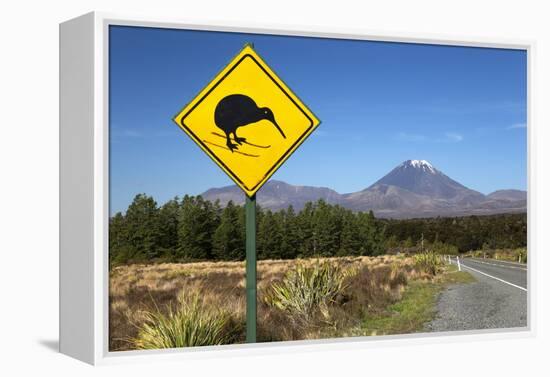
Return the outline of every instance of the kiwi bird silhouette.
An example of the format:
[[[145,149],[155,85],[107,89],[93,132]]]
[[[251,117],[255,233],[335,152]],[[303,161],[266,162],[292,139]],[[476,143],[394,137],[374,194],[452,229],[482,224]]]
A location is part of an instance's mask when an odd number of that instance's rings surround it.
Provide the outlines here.
[[[285,134],[279,126],[272,111],[267,107],[258,107],[254,100],[246,95],[238,94],[233,94],[227,96],[220,100],[216,107],[214,116],[216,125],[226,134],[226,145],[232,151],[238,149],[238,145],[240,145],[247,140],[237,136],[236,132],[239,127],[246,126],[264,120],[268,120],[274,125],[284,138],[286,138]],[[231,140],[230,135],[233,135],[233,140],[238,144],[234,144]]]

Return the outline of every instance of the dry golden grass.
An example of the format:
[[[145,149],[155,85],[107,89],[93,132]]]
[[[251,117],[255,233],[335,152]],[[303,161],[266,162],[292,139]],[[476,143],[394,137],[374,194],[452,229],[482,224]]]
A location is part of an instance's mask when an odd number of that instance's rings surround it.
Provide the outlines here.
[[[109,324],[110,346],[111,351],[135,349],[134,340],[144,322],[144,311],[163,310],[176,301],[179,293],[193,294],[198,293],[204,305],[223,309],[232,313],[234,323],[239,324],[241,335],[237,342],[244,342],[245,302],[245,262],[200,262],[184,264],[174,263],[150,264],[138,264],[115,267],[110,274],[110,320]],[[294,326],[289,314],[268,305],[264,299],[272,284],[282,280],[286,272],[293,268],[299,263],[306,266],[318,263],[319,259],[275,260],[258,261],[258,341],[276,341],[356,335],[362,319],[366,313],[376,313],[383,310],[388,304],[399,300],[409,280],[430,279],[427,275],[416,269],[412,258],[393,256],[374,257],[346,257],[321,259],[357,271],[348,283],[346,290],[327,311],[320,313],[306,326]]]
[[[494,259],[501,260],[516,262],[526,263],[527,261],[528,252],[526,247],[521,248],[511,249],[499,249],[481,250],[471,251],[466,254],[467,255],[479,258],[483,258],[485,257]]]

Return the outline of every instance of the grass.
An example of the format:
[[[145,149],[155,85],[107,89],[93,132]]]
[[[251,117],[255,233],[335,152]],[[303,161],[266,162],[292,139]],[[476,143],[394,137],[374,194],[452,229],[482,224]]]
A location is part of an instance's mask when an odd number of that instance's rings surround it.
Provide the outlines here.
[[[232,342],[235,327],[231,325],[231,314],[227,311],[204,305],[200,300],[199,294],[188,295],[181,293],[176,307],[168,306],[167,313],[163,313],[158,307],[155,311],[145,311],[141,313],[144,322],[140,328],[138,335],[132,342],[137,349],[152,349],[169,348],[226,344]]]
[[[259,342],[281,341],[364,335],[416,332],[421,328],[421,324],[431,318],[435,297],[445,284],[467,282],[469,274],[455,272],[448,266],[434,276],[416,263],[414,258],[399,256],[381,256],[377,257],[349,257],[291,260],[264,260],[258,262],[258,320],[257,337]],[[147,348],[168,348],[195,345],[242,343],[245,339],[245,262],[198,262],[184,264],[180,263],[136,264],[114,267],[110,273],[109,349],[113,351]]]
[[[476,281],[472,275],[465,271],[458,271],[458,267],[455,265],[446,266],[445,274],[441,278],[441,284],[447,286],[453,284],[462,284],[471,283]]]
[[[470,251],[465,255],[479,258],[488,258],[500,260],[510,261],[514,262],[527,263],[528,253],[527,248],[523,247],[524,248],[508,249],[502,249],[480,250]]]
[[[306,321],[310,319],[314,312],[318,310],[326,311],[328,306],[336,302],[337,297],[343,294],[347,286],[346,280],[353,275],[354,270],[350,269],[344,269],[337,263],[331,263],[327,261],[322,261],[309,266],[302,264],[298,264],[286,273],[282,281],[273,283],[265,296],[265,304],[289,313],[293,317]]]
[[[423,253],[419,253],[414,256],[416,266],[425,272],[433,276],[435,276],[440,270],[444,264],[442,256],[433,252],[425,252]]]
[[[405,291],[401,300],[388,306],[383,312],[375,314],[369,314],[365,316],[361,329],[364,335],[382,335],[416,333],[424,330],[424,325],[434,319],[436,313],[435,308],[438,295],[443,289],[452,284],[464,284],[472,282],[476,280],[468,273],[463,271],[459,272],[455,266],[446,266],[443,273],[436,279],[423,281],[419,280],[411,283]]]

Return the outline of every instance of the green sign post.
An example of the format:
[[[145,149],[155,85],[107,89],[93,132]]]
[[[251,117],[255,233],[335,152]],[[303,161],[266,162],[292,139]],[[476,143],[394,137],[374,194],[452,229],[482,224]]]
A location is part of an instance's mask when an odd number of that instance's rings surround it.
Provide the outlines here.
[[[257,317],[257,274],[256,251],[256,196],[254,195],[251,197],[246,197],[245,211],[246,219],[246,343],[252,343],[256,342]]]

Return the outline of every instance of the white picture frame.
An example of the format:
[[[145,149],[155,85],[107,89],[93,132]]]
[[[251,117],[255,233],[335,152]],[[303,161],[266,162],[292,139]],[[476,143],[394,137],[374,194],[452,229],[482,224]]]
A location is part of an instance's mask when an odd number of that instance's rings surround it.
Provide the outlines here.
[[[533,151],[534,132],[531,122],[534,42],[522,40],[501,40],[425,35],[419,33],[391,34],[339,28],[332,29],[303,26],[293,28],[288,26],[223,23],[205,23],[198,20],[175,20],[93,12],[60,24],[60,348],[60,352],[93,365],[153,359],[168,359],[221,357],[293,352],[296,346],[304,350],[340,350],[352,348],[379,347],[394,344],[448,342],[463,340],[497,339],[515,337],[530,337],[535,335],[534,269],[530,267],[536,264],[537,254],[529,230],[528,293],[528,324],[526,328],[370,337],[361,337],[306,341],[247,344],[149,351],[108,352],[108,243],[109,194],[108,59],[108,31],[110,25],[121,25],[163,28],[203,30],[382,41],[438,44],[442,45],[521,49],[527,51],[528,77],[527,129],[528,133],[528,223],[530,229],[534,218]]]

